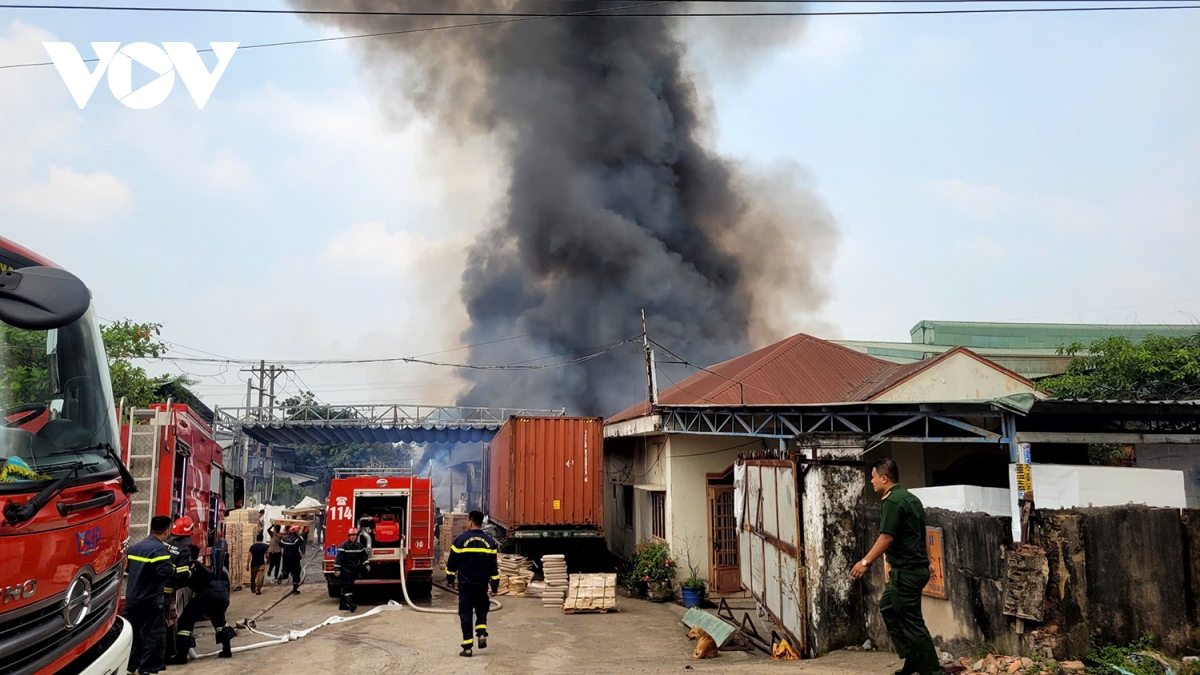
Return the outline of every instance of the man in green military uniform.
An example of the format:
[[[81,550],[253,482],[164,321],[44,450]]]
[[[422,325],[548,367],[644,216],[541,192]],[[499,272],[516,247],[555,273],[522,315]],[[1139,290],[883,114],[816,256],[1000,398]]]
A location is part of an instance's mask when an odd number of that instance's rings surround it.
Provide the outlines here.
[[[875,492],[882,494],[880,535],[868,554],[851,569],[851,576],[857,579],[863,576],[871,564],[886,552],[891,571],[879,605],[889,636],[898,655],[904,659],[903,667],[896,671],[897,675],[936,675],[942,672],[932,638],[924,622],[921,609],[922,591],[930,579],[931,571],[925,540],[925,522],[923,506],[918,498],[899,485],[898,467],[891,458],[878,460],[872,467],[871,482]]]

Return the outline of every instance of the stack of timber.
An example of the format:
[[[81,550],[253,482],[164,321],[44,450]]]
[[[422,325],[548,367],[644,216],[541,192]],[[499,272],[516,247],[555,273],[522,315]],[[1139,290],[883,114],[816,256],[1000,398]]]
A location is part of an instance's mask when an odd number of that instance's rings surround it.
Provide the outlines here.
[[[542,595],[543,607],[562,607],[566,597],[569,578],[565,557],[560,554],[543,555],[542,564],[546,589]]]
[[[500,578],[499,595],[522,595],[534,577],[531,560],[519,555],[499,554],[498,565]]]
[[[468,529],[468,513],[444,513],[439,535],[439,543],[442,567],[444,567],[454,540]]]
[[[244,585],[249,585],[248,572],[246,568],[249,557],[249,548],[255,541],[260,529],[253,521],[258,516],[257,512],[252,513],[247,509],[237,509],[229,512],[226,518],[226,537],[229,547],[229,566],[231,589],[238,590]]]
[[[605,613],[616,610],[616,574],[570,574],[566,599],[563,606],[564,612],[568,614],[583,613]]]

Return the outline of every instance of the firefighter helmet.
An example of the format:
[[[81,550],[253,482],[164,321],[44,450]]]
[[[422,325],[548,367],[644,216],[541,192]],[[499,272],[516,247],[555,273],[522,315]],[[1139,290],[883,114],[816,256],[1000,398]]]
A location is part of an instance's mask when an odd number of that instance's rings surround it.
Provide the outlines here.
[[[359,532],[358,528],[352,527],[348,529],[348,536],[351,537],[356,537],[359,533]]]
[[[172,535],[183,536],[191,536],[194,531],[194,522],[190,517],[182,516],[174,521],[171,531]]]

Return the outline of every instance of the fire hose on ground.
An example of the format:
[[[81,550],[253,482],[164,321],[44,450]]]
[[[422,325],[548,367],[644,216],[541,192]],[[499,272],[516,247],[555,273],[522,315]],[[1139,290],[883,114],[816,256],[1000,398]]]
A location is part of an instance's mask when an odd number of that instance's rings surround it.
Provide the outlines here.
[[[303,630],[292,630],[284,635],[277,635],[258,630],[255,621],[293,594],[288,590],[284,595],[266,608],[260,611],[253,617],[245,619],[239,627],[244,627],[251,632],[270,639],[251,644],[234,647],[230,650],[235,653],[284,644],[300,639],[325,626],[353,621],[384,613],[404,609],[404,605],[390,599],[386,605],[379,605],[364,613],[350,616],[334,615],[314,626]],[[402,594],[408,606],[417,612],[441,614],[457,614],[457,609],[438,609],[418,606],[412,601],[407,588],[407,574],[401,574]],[[219,651],[202,654],[197,653],[194,648],[188,651],[192,660],[217,656]],[[489,598],[492,612],[503,608],[502,604],[494,598]],[[404,569],[404,550],[401,548],[400,568]],[[444,590],[457,594],[454,590],[438,585]]]

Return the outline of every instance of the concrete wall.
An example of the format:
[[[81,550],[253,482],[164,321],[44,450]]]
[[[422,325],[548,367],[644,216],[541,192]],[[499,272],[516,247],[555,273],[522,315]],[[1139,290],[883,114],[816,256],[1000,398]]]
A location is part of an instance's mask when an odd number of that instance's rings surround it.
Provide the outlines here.
[[[1043,623],[1026,622],[1026,633],[1017,635],[1014,619],[1002,614],[1005,551],[1012,546],[1009,518],[927,509],[927,524],[943,528],[947,600],[924,597],[921,605],[926,622],[940,648],[960,655],[975,647],[991,645],[1005,653],[1033,654],[1046,650],[1059,659],[1079,659],[1088,653],[1092,634],[1103,644],[1127,644],[1150,632],[1166,651],[1177,654],[1200,647],[1200,559],[1200,512],[1130,506],[1037,512],[1039,542],[1046,553],[1049,570]],[[881,565],[867,575],[863,621],[868,636],[882,646],[890,645],[876,604],[886,582]],[[879,512],[875,505],[867,508],[864,523],[869,532],[877,532]]]
[[[634,443],[628,439],[605,439],[604,445],[605,479],[606,486],[603,498],[605,536],[609,551],[621,558],[628,559],[632,554],[636,543],[635,528],[626,524],[624,496],[624,487],[634,485]]]
[[[958,513],[932,508],[926,510],[927,526],[943,528],[943,549],[945,560],[947,600],[926,596],[922,598],[922,613],[938,647],[955,654],[964,654],[979,646],[990,643],[1003,653],[1017,653],[1020,646],[1018,636],[1008,628],[1008,620],[1002,613],[1003,582],[1005,574],[1004,551],[1010,545],[1008,520],[979,513]],[[883,648],[890,648],[890,641],[878,609],[878,602],[886,582],[883,564],[872,565],[864,586],[865,624],[868,636]],[[871,542],[878,532],[880,510],[876,504],[869,507],[864,521],[869,534],[866,541]]]
[[[1200,446],[1185,444],[1146,444],[1136,446],[1135,451],[1136,463],[1138,467],[1157,469],[1167,469],[1181,471],[1184,476],[1184,486],[1188,508],[1200,508]]]
[[[1033,393],[1034,389],[1029,383],[1004,372],[984,361],[961,352],[948,357],[873,399],[877,401],[950,401],[992,399],[1018,393]]]
[[[848,576],[851,567],[866,551],[862,518],[867,478],[865,470],[858,466],[839,466],[812,464],[804,472],[801,508],[806,575],[806,598],[808,606],[810,647],[815,654],[821,654],[850,645],[861,644],[864,638],[862,586]],[[847,435],[842,438],[825,438],[802,449],[807,458],[857,460],[864,451],[863,439]]]

